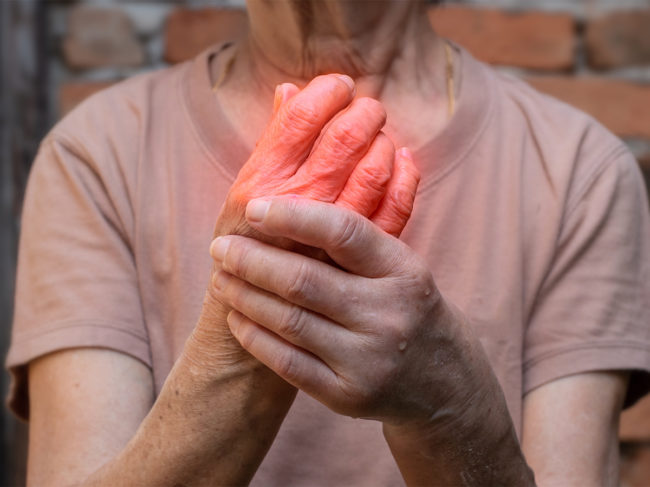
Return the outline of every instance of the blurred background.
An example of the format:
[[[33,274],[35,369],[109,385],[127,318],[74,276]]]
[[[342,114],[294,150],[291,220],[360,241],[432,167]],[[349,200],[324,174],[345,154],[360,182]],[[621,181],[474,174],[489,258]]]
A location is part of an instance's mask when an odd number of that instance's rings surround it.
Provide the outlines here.
[[[40,140],[60,118],[89,95],[131,75],[188,60],[210,44],[238,37],[247,28],[243,0],[0,0],[0,358],[4,359],[10,337],[17,237],[20,229],[20,209],[26,178]],[[589,112],[628,143],[650,185],[650,0],[446,0],[442,7],[430,10],[430,20],[440,34],[466,47],[476,57],[523,78],[539,89]],[[620,432],[622,464],[621,486],[650,486],[650,397],[625,413]],[[15,420],[5,408],[0,411],[0,486],[24,485],[27,426]],[[0,374],[0,388],[4,398],[8,387],[8,374]]]

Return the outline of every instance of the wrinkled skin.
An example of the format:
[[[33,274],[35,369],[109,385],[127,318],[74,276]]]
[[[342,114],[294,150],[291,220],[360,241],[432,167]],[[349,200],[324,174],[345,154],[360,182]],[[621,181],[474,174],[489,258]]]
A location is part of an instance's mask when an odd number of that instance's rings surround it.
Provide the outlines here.
[[[229,236],[218,239],[210,251],[222,270],[215,279],[215,284],[233,309],[228,318],[229,326],[242,345],[281,376],[340,414],[375,419],[390,423],[419,420],[425,422],[441,408],[450,408],[458,397],[462,406],[477,390],[478,384],[467,391],[467,384],[476,374],[464,361],[463,352],[472,348],[465,345],[464,325],[459,325],[439,293],[430,271],[420,257],[404,243],[379,231],[352,212],[302,198],[263,198],[269,204],[261,221],[251,218],[251,204],[247,212],[250,222],[267,235],[280,235],[308,244],[325,248],[339,268],[249,238]]]
[[[288,83],[278,86],[272,118],[250,157],[241,170],[231,188],[217,220],[214,236],[243,235],[324,260],[330,260],[322,250],[296,243],[286,238],[273,238],[256,231],[245,221],[245,207],[250,200],[260,197],[293,195],[329,203],[352,210],[369,219],[385,232],[398,237],[410,215],[419,179],[419,174],[407,149],[396,151],[392,142],[381,130],[386,120],[386,112],[378,101],[368,98],[354,99],[354,85],[350,77],[337,75],[317,76],[302,90]],[[221,358],[225,355],[235,362],[248,357],[226,329],[225,318],[230,309],[210,284],[205,298],[199,325],[193,334],[207,354],[211,351]]]
[[[350,210],[310,199],[278,197],[253,200],[246,209],[249,223],[268,236],[280,236],[326,250],[338,267],[243,236],[220,237],[212,245],[211,254],[222,270],[215,275],[214,286],[232,308],[227,320],[231,331],[242,347],[282,378],[339,414],[382,421],[384,434],[408,485],[534,485],[533,474],[524,461],[502,392],[481,345],[462,313],[442,297],[425,262],[409,247]]]
[[[392,142],[381,130],[386,121],[385,110],[378,101],[368,98],[353,99],[354,87],[336,75],[318,76],[302,92],[294,85],[286,83],[278,87],[272,119],[251,156],[241,170],[229,193],[216,225],[215,236],[230,234],[245,234],[263,238],[246,224],[243,217],[245,204],[256,197],[294,195],[332,203],[351,209],[372,220],[386,232],[399,236],[410,215],[419,178],[419,174],[408,155],[402,152],[396,153]]]

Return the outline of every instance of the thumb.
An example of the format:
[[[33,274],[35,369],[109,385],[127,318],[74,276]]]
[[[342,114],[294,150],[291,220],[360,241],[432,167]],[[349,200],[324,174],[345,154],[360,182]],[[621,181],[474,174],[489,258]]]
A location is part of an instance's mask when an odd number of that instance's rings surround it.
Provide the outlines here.
[[[395,273],[409,255],[405,244],[383,231],[369,220],[353,211],[334,204],[293,196],[254,199],[249,202],[246,211],[246,217],[251,227],[269,236],[284,237],[312,247],[323,249],[339,266],[357,275],[370,278],[384,277]]]

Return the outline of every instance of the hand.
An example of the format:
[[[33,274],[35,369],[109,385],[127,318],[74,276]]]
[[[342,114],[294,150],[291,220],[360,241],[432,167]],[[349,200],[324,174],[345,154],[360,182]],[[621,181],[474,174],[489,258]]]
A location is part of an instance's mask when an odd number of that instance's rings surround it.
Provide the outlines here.
[[[249,160],[242,168],[228,195],[216,225],[215,236],[229,234],[252,235],[261,239],[269,239],[248,227],[243,215],[246,202],[261,196],[297,195],[346,207],[368,217],[387,232],[399,236],[410,215],[419,178],[419,174],[407,150],[402,148],[396,155],[394,145],[381,130],[386,120],[386,113],[378,101],[368,98],[354,99],[354,86],[350,77],[338,75],[317,76],[302,92],[293,84],[287,83],[278,86],[272,118]]]
[[[354,85],[349,77],[337,75],[318,76],[301,91],[291,83],[278,86],[272,119],[250,158],[241,170],[228,195],[216,224],[215,235],[237,234],[250,236],[307,254],[325,258],[321,251],[305,246],[297,247],[294,241],[262,235],[249,226],[244,217],[244,210],[248,201],[256,197],[293,194],[331,203],[354,210],[374,221],[390,234],[399,235],[410,215],[419,177],[408,151],[404,149],[396,153],[392,142],[381,131],[387,115],[380,103],[367,97],[354,100]],[[225,325],[225,317],[229,309],[209,286],[198,325],[191,338],[205,356],[214,355],[215,365],[250,358],[232,338]]]
[[[359,214],[328,204],[297,198],[274,198],[253,201],[248,207],[247,218],[252,227],[268,236],[286,238],[325,250],[341,269],[250,238],[230,236],[217,239],[212,247],[213,257],[223,270],[215,276],[216,291],[234,310],[228,316],[228,323],[234,336],[245,349],[288,382],[308,393],[336,412],[355,417],[374,418],[393,425],[431,425],[463,411],[476,395],[485,390],[484,380],[492,371],[479,345],[458,313],[452,310],[441,296],[424,262],[404,243],[385,233]]]
[[[502,392],[480,343],[460,314],[442,298],[424,262],[402,242],[389,235],[358,214],[332,205],[293,197],[258,200],[249,203],[246,216],[251,226],[266,235],[286,238],[324,249],[340,268],[245,237],[231,236],[216,239],[210,251],[222,269],[213,280],[224,300],[234,308],[227,317],[230,330],[242,346],[284,380],[311,395],[339,414],[382,420],[385,438],[408,485],[534,485],[533,475],[524,458]]]

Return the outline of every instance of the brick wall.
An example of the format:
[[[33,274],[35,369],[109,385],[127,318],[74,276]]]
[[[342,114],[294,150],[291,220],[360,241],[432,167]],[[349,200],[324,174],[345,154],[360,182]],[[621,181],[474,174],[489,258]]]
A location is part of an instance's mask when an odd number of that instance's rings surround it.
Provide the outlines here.
[[[524,78],[537,88],[589,112],[626,141],[637,157],[646,177],[650,182],[650,0],[474,0],[470,1],[448,1],[445,7],[430,11],[430,20],[441,34],[462,44],[480,59]],[[105,0],[49,0],[51,104],[50,117],[52,122],[68,111],[86,96],[116,81],[137,73],[188,59],[209,44],[238,36],[245,23],[242,0],[157,0],[124,2]],[[625,415],[621,431],[623,446],[622,485],[630,487],[650,484],[650,397],[641,404]]]

